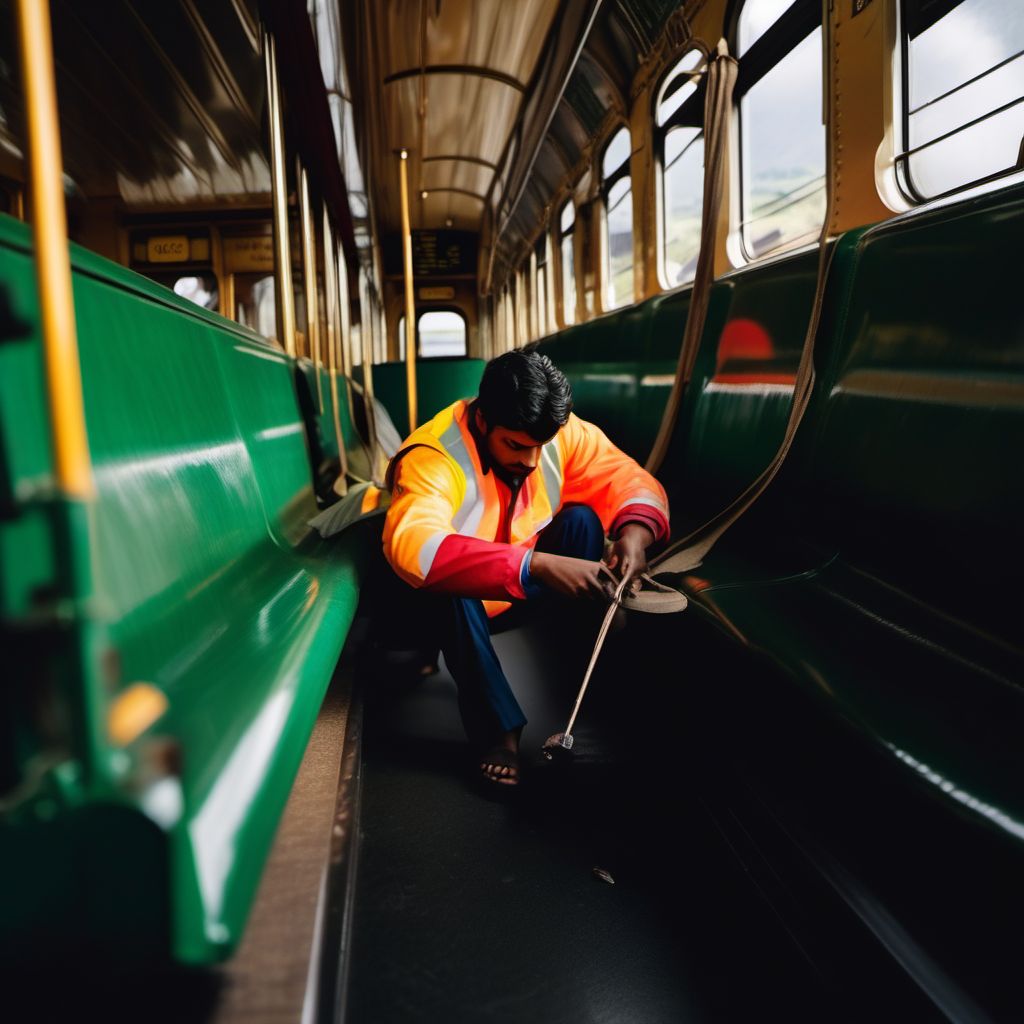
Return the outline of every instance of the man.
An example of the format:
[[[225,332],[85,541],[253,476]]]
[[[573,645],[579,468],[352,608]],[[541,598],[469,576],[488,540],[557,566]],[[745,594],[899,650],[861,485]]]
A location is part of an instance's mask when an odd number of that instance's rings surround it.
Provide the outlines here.
[[[431,627],[458,689],[460,711],[468,737],[483,751],[479,764],[483,779],[498,786],[515,786],[519,781],[518,740],[526,720],[499,663],[490,639],[490,622],[508,610],[512,601],[538,602],[553,596],[607,598],[606,581],[615,579],[610,570],[630,578],[646,570],[646,549],[668,534],[668,505],[663,487],[594,426],[573,415],[570,383],[548,358],[531,347],[497,357],[486,366],[476,400],[457,402],[412,433],[389,465],[388,478],[392,493],[383,534],[384,556],[404,583],[435,596],[428,604]],[[602,564],[606,533],[612,538],[610,555]]]

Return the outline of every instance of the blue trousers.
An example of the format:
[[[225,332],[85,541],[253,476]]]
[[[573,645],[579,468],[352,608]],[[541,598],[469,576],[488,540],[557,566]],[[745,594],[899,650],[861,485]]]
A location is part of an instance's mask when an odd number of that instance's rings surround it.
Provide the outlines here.
[[[535,581],[526,582],[526,602],[517,602],[510,611],[490,620],[480,599],[425,593],[403,583],[385,563],[382,569],[385,580],[384,592],[375,602],[377,616],[385,615],[389,621],[420,622],[427,642],[419,645],[439,647],[457,687],[460,713],[469,740],[480,745],[492,744],[501,733],[521,728],[527,721],[501,666],[491,640],[491,634],[518,625],[560,597]],[[596,561],[602,557],[605,533],[597,514],[586,505],[564,507],[540,534],[535,550]]]
[[[527,614],[559,597],[540,584],[528,580],[526,588],[527,602],[489,621],[482,602],[476,598],[453,597],[446,599],[449,606],[441,620],[438,640],[449,671],[457,685],[460,712],[467,735],[471,741],[482,744],[490,742],[500,733],[520,728],[526,724],[526,718],[502,669],[491,640],[491,633],[520,624]],[[542,532],[535,550],[596,561],[603,554],[604,530],[597,515],[587,505],[565,507]]]

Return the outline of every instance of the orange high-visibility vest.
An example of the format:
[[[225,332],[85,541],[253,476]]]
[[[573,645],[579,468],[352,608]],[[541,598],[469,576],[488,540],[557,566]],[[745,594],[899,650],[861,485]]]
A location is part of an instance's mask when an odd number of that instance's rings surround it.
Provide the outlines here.
[[[479,567],[479,572],[461,572],[460,581],[470,580],[468,596],[482,597],[491,616],[509,607],[508,597],[524,597],[521,582],[522,563],[540,533],[565,504],[586,504],[598,515],[606,531],[615,532],[628,520],[642,521],[660,539],[668,532],[668,501],[660,483],[610,441],[598,427],[573,416],[543,448],[537,469],[526,477],[511,510],[502,499],[502,489],[493,472],[485,472],[470,425],[470,403],[461,399],[410,434],[388,471],[392,492],[383,535],[384,553],[398,575],[414,587],[432,587],[432,573],[439,559],[449,566],[461,560]],[[460,544],[452,538],[472,538],[489,544]]]

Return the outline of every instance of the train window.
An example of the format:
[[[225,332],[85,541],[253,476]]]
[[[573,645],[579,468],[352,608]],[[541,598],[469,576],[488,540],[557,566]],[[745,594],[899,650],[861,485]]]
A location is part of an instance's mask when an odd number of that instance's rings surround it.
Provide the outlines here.
[[[740,67],[735,90],[740,122],[741,242],[747,258],[755,258],[783,245],[813,240],[820,232],[826,209],[826,138],[822,115],[822,52],[821,3],[817,0],[750,0],[740,9],[736,35]]]
[[[566,202],[561,211],[559,223],[559,238],[562,316],[562,326],[574,325],[576,318],[576,292],[573,230],[575,223],[575,212],[572,200]]]
[[[536,281],[535,290],[537,310],[538,336],[543,338],[549,331],[548,292],[547,279],[549,248],[549,237],[547,231],[544,231],[536,243]]]
[[[705,59],[699,50],[690,50],[668,73],[658,94],[655,112],[656,135],[661,171],[659,178],[661,210],[660,272],[664,286],[671,287],[691,281],[694,276],[700,245],[704,151],[703,118],[704,94],[703,80],[694,75]]]
[[[529,324],[529,311],[531,299],[529,275],[527,271],[528,264],[520,267],[515,274],[516,304],[516,328],[517,346],[526,345],[531,339]]]
[[[467,340],[466,319],[458,312],[447,310],[436,310],[427,312],[421,315],[418,322],[420,338],[420,355],[424,358],[447,356],[465,356],[467,352]]]
[[[913,199],[920,201],[947,195],[971,185],[986,182],[1024,168],[1024,8],[1018,0],[903,0],[903,56],[904,72],[903,139],[905,151],[899,159],[903,186]]]
[[[466,320],[462,314],[453,310],[432,310],[420,314],[417,319],[418,351],[418,359],[458,356],[465,356],[467,352],[467,333]],[[405,316],[399,319],[398,331],[400,359],[405,359]]]
[[[605,149],[602,161],[602,194],[604,199],[606,243],[605,248],[605,308],[614,309],[632,302],[634,297],[633,274],[633,222],[630,166],[631,140],[628,128],[622,127],[612,138]]]
[[[235,316],[237,322],[269,338],[277,337],[275,294],[275,281],[272,273],[246,272],[234,274]]]

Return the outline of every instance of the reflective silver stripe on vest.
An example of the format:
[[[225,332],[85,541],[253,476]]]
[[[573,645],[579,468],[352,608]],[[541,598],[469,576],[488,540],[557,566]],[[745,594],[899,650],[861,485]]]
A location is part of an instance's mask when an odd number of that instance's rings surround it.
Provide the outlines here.
[[[543,446],[541,457],[542,474],[545,488],[553,517],[557,512],[561,503],[562,483],[561,458],[556,438]]]
[[[461,535],[474,536],[484,513],[484,502],[478,488],[475,468],[457,420],[453,417],[451,425],[444,431],[439,440],[449,455],[458,465],[463,472],[465,479],[465,492],[463,500],[452,519],[452,528]]]

